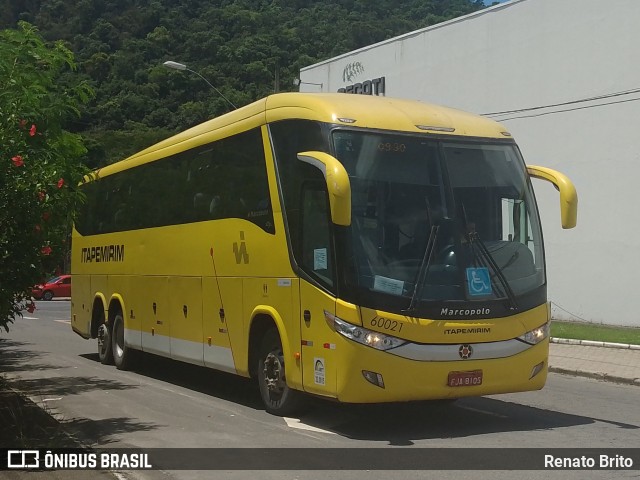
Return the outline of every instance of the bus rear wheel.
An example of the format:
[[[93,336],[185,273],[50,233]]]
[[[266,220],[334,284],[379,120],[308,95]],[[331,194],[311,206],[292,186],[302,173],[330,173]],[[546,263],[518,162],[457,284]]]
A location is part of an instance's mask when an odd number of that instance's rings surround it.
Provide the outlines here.
[[[102,364],[109,365],[113,363],[113,354],[111,342],[111,330],[109,325],[103,322],[98,328],[97,334],[98,344],[98,353],[99,359]]]
[[[274,415],[283,416],[290,415],[299,409],[301,405],[301,393],[289,388],[286,382],[285,363],[281,342],[277,330],[271,329],[266,332],[262,340],[259,353],[257,377],[261,396],[266,408],[266,411]]]
[[[130,366],[133,352],[125,345],[124,338],[124,320],[122,315],[119,311],[114,317],[113,324],[112,338],[111,341],[113,360],[116,367],[121,370],[127,370]]]

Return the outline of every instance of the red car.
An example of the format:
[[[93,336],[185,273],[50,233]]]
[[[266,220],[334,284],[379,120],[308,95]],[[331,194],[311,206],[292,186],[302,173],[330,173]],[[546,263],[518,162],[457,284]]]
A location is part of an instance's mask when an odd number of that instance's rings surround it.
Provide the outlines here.
[[[62,275],[49,280],[44,284],[36,285],[32,290],[32,296],[36,299],[43,299],[48,301],[55,297],[71,297],[71,275]]]

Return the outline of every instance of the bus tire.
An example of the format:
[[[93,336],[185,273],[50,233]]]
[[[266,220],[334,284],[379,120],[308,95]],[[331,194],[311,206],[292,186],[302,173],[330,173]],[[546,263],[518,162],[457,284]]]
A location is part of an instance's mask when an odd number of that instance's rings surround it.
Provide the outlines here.
[[[291,415],[301,407],[301,393],[288,387],[285,372],[285,362],[281,343],[278,332],[274,327],[265,332],[259,351],[257,378],[261,396],[267,412],[274,415],[281,416]]]
[[[112,339],[111,337],[112,345],[112,354],[114,363],[117,369],[122,370],[127,370],[130,368],[132,355],[133,353],[130,348],[126,347],[124,341],[124,319],[122,313],[118,311],[115,315],[113,320]]]
[[[111,329],[109,324],[102,322],[98,328],[97,334],[98,344],[98,354],[100,362],[105,365],[109,365],[113,364],[113,354],[111,338]]]

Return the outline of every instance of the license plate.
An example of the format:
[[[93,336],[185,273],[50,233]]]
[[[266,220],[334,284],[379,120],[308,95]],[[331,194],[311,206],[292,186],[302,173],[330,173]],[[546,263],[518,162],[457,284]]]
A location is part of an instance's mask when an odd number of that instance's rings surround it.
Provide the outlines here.
[[[453,371],[448,374],[448,387],[454,387],[477,386],[482,385],[483,374],[482,370],[475,370],[473,371]]]

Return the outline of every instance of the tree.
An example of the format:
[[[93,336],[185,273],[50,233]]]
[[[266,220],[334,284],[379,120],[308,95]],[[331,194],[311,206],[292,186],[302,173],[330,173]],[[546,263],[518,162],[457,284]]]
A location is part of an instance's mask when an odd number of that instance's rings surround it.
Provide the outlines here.
[[[201,120],[226,113],[230,106],[195,76],[166,71],[162,65],[166,60],[178,61],[199,72],[237,106],[245,105],[275,91],[295,90],[293,80],[298,77],[300,68],[395,36],[485,8],[482,0],[315,0],[229,0],[213,2],[209,0],[13,0],[9,2],[0,0],[0,28],[12,27],[17,19],[31,19],[45,39],[63,39],[75,54],[79,72],[92,82],[97,93],[96,98],[86,108],[82,118],[69,128],[91,140],[93,144],[102,143],[101,154],[94,147],[90,153],[92,165],[113,163],[134,153],[140,144],[140,130],[130,130],[126,125],[146,125],[149,129],[182,130]],[[114,150],[102,141],[123,136],[135,139],[133,143],[115,144]]]
[[[79,114],[79,107],[91,98],[92,90],[82,82],[73,83],[73,76],[67,74],[75,68],[73,54],[59,42],[45,43],[34,26],[20,21],[18,28],[0,31],[0,164],[0,326],[8,332],[9,326],[24,309],[33,311],[34,305],[30,297],[31,287],[56,268],[68,251],[69,234],[74,212],[82,197],[77,187],[86,171],[80,160],[86,151],[79,136],[63,130],[64,122]]]

